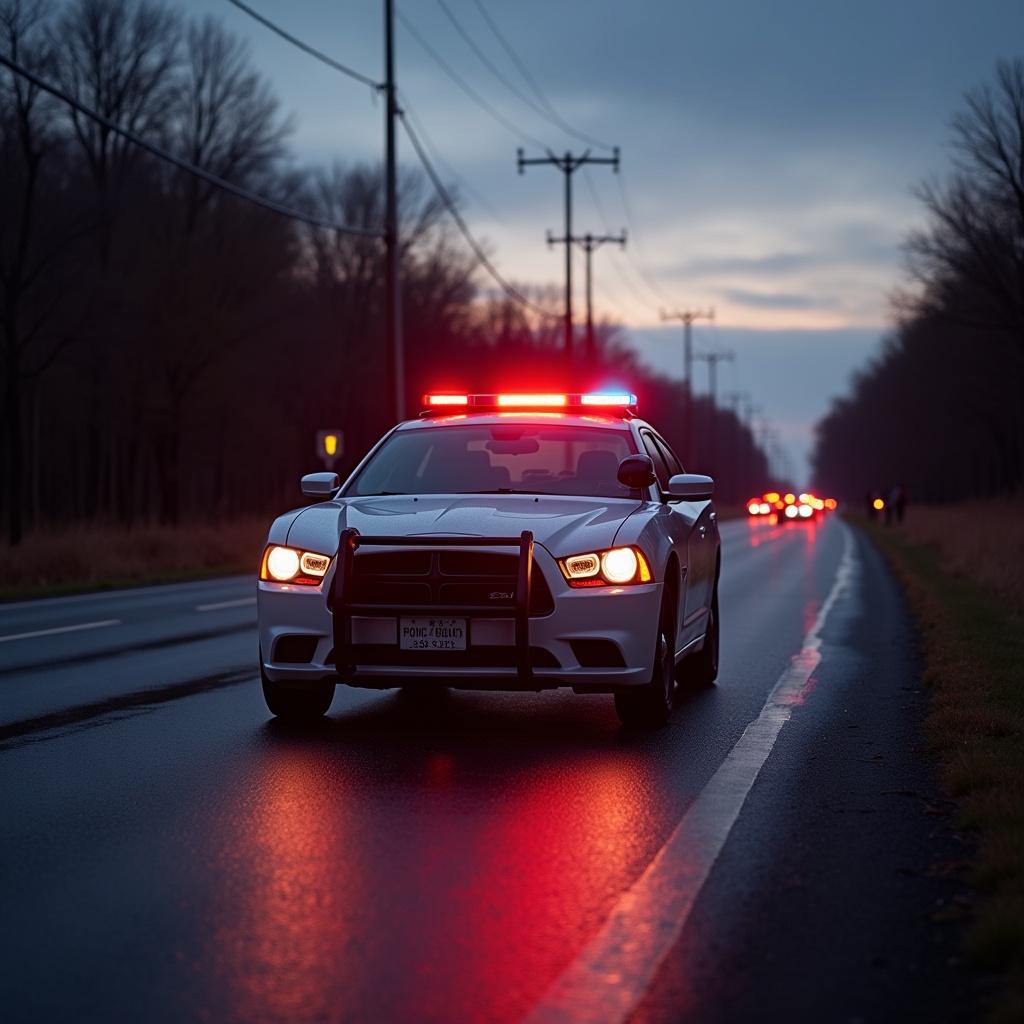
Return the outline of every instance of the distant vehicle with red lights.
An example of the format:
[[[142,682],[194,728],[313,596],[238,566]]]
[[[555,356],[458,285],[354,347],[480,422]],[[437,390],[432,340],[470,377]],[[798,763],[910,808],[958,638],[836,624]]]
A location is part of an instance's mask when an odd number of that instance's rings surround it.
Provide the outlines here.
[[[650,728],[669,720],[678,684],[710,685],[718,674],[720,541],[710,477],[686,473],[664,437],[639,417],[633,394],[469,395],[425,395],[422,417],[398,424],[371,450],[343,484],[333,472],[302,477],[303,494],[324,500],[279,516],[270,529],[259,573],[257,599],[263,693],[271,713],[286,718],[315,718],[327,713],[338,683],[361,687],[454,688],[534,691],[565,686],[579,693],[612,693],[621,722]]]
[[[752,517],[770,518],[773,523],[781,524],[812,521],[818,519],[827,511],[834,510],[837,506],[835,499],[822,499],[809,492],[799,494],[770,491],[759,497],[751,498],[747,503],[748,514]]]

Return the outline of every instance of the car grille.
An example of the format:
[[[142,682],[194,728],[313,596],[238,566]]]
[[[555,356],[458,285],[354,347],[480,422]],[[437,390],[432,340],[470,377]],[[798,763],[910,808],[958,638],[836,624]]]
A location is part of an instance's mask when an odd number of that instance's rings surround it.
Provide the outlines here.
[[[477,606],[482,609],[491,608],[506,614],[514,609],[519,559],[517,555],[491,552],[473,552],[441,549],[433,551],[356,551],[354,558],[350,603],[361,605],[398,605],[410,607],[432,607]],[[530,592],[530,616],[549,615],[554,609],[553,597],[543,575],[534,562]]]

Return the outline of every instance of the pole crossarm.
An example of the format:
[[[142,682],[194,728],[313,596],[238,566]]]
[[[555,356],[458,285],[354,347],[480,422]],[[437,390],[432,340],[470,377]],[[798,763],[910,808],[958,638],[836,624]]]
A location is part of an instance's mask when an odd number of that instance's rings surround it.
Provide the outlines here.
[[[586,164],[609,164],[617,174],[619,168],[619,147],[614,147],[612,157],[594,157],[588,148],[582,155],[574,156],[569,150],[561,158],[549,149],[545,157],[527,158],[522,148],[517,149],[517,170],[522,175],[527,166],[551,164],[561,170],[565,177],[565,230],[562,239],[552,239],[549,231],[549,244],[556,242],[566,245],[565,338],[565,353],[567,361],[571,366],[573,343],[572,284],[572,247],[573,243],[572,222],[572,199],[571,182],[573,173]]]

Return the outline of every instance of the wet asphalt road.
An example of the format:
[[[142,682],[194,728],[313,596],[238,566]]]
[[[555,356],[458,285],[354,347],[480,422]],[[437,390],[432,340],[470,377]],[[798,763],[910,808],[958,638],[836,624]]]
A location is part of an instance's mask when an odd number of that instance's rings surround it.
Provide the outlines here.
[[[609,696],[450,692],[439,701],[339,687],[328,718],[315,728],[287,728],[267,716],[258,684],[253,580],[234,579],[0,607],[0,1004],[4,1022],[516,1021],[534,1019],[733,1022],[971,1020],[978,989],[959,962],[961,862],[971,854],[952,828],[919,733],[925,706],[911,625],[899,593],[875,552],[843,523],[780,528],[736,522],[723,525],[721,676],[717,687],[683,694],[671,725],[650,735],[621,730]],[[560,1019],[548,995],[613,912],[641,899],[634,888],[707,787],[800,651],[836,581],[845,553],[852,570],[820,629],[820,658],[777,737],[680,932],[671,932],[658,968],[623,1017],[611,1014],[599,989]],[[658,905],[642,908],[657,927]]]

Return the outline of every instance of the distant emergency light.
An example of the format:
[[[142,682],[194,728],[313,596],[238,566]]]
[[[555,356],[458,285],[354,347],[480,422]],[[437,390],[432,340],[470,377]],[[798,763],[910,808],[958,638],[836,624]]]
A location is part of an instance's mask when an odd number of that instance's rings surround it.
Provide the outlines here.
[[[558,408],[625,409],[636,412],[637,398],[632,393],[510,393],[488,394],[462,394],[430,393],[423,396],[423,404],[429,408],[443,408],[462,407],[529,410]]]

